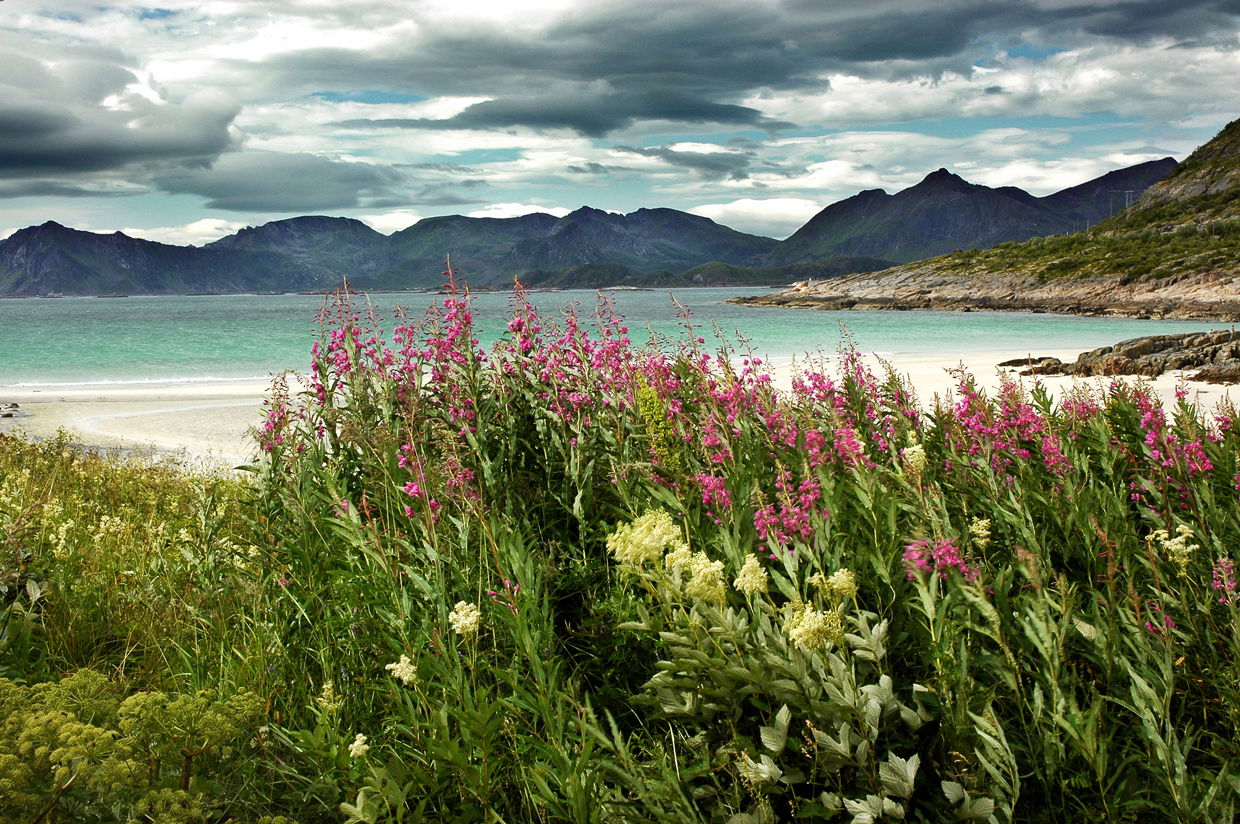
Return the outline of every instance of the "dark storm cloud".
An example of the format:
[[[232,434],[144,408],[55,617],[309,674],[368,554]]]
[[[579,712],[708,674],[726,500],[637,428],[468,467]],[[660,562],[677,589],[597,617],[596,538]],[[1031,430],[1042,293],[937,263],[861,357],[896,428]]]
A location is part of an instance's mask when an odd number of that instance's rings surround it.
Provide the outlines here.
[[[126,167],[209,163],[234,144],[229,129],[240,108],[236,101],[220,93],[201,92],[176,103],[157,102],[129,90],[139,77],[120,62],[124,56],[107,49],[75,48],[40,60],[22,51],[11,41],[0,41],[0,61],[7,67],[0,80],[0,179],[56,179],[57,175],[119,171]]]
[[[51,181],[31,181],[18,180],[14,181],[0,181],[0,199],[49,196],[56,197],[83,198],[131,197],[138,195],[139,191],[108,191]]]
[[[1114,6],[1102,3],[1087,3],[1064,10],[1064,21],[1078,23],[1085,33],[1123,40],[1142,41],[1161,37],[1214,39],[1231,32],[1233,42],[1236,16],[1240,14],[1240,3],[1211,1],[1199,2],[1169,2],[1165,0],[1139,0]]]
[[[436,206],[453,206],[474,204],[485,202],[485,198],[479,195],[467,195],[457,191],[457,187],[471,189],[478,188],[486,186],[484,181],[477,179],[468,179],[450,184],[433,184],[424,186],[408,199],[407,205]]]
[[[258,68],[264,80],[289,88],[378,88],[423,95],[483,95],[491,98],[447,119],[385,119],[347,121],[350,127],[436,129],[568,128],[590,137],[604,136],[643,121],[666,120],[772,130],[789,125],[765,122],[760,113],[738,102],[764,88],[828,90],[823,77],[834,72],[887,78],[936,75],[950,70],[964,73],[1002,47],[1021,45],[1027,37],[1036,49],[1043,36],[1054,36],[1062,48],[1097,39],[1145,41],[1155,37],[1211,37],[1236,30],[1237,2],[1140,0],[1119,3],[1087,2],[1041,6],[1034,0],[965,0],[922,4],[889,0],[826,3],[814,0],[773,5],[749,2],[669,3],[661,1],[589,6],[532,34],[477,26],[466,32],[426,30],[401,53],[380,54],[318,48],[279,56]]]
[[[671,165],[689,169],[699,178],[711,180],[742,180],[748,177],[748,169],[753,159],[752,155],[729,152],[698,152],[675,150],[664,147],[643,148],[625,147],[616,147],[618,150],[661,160]]]
[[[568,128],[588,137],[601,137],[613,131],[631,126],[636,120],[664,120],[685,123],[708,123],[739,127],[754,127],[774,130],[792,125],[767,120],[756,109],[735,105],[715,103],[695,96],[673,91],[662,91],[635,95],[615,94],[589,97],[557,96],[512,98],[486,101],[472,105],[453,117],[441,119],[353,119],[336,124],[348,128],[463,129],[486,130],[521,126],[536,129]]]
[[[343,162],[306,154],[253,153],[225,155],[211,168],[181,170],[156,176],[153,182],[158,188],[173,194],[191,194],[206,198],[208,208],[241,211],[278,212],[306,212],[361,207],[382,208],[407,204],[408,200],[397,193],[403,177],[390,168],[360,163]]]

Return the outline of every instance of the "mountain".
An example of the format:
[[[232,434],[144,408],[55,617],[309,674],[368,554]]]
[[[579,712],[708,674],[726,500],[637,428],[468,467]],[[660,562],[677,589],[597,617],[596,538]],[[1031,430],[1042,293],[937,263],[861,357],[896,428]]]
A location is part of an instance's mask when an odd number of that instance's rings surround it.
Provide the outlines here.
[[[297,217],[247,228],[202,247],[180,247],[131,238],[119,232],[108,235],[73,230],[52,222],[22,230],[0,242],[0,295],[332,290],[346,278],[360,290],[436,288],[441,285],[444,255],[474,288],[505,286],[515,277],[543,286],[771,284],[881,269],[898,262],[953,249],[984,247],[1011,239],[1066,231],[1064,227],[1092,222],[1166,172],[1174,162],[1168,159],[1123,170],[1041,199],[1013,187],[994,189],[972,184],[942,168],[895,196],[873,189],[827,207],[784,242],[739,232],[706,218],[667,208],[644,208],[625,215],[584,207],[562,217],[540,213],[510,218],[432,217],[386,237],[354,219],[320,216]],[[1177,175],[1179,191],[1211,196],[1211,182]]]
[[[971,183],[941,167],[916,185],[891,196],[881,189],[868,190],[826,207],[767,256],[764,265],[773,266],[825,259],[842,255],[866,255],[900,263],[923,259],[961,249],[988,248],[1003,242],[1027,240],[1031,237],[1069,233],[1091,225],[1123,208],[1127,200],[1170,172],[1177,165],[1171,157],[1114,172],[1040,199],[1016,187],[991,188]]]
[[[358,220],[338,217],[304,216],[295,218],[270,222],[259,227],[247,227],[234,234],[205,245],[206,249],[276,254],[284,256],[310,277],[338,280],[343,272],[360,278],[373,277],[390,268],[389,238]]]
[[[282,255],[264,251],[229,251],[176,246],[132,238],[119,232],[106,235],[75,230],[50,221],[39,226],[22,229],[0,242],[0,294],[19,295],[50,294],[130,294],[182,293],[206,291],[227,292],[306,288],[314,283]]]
[[[867,274],[854,274],[821,283],[803,282],[781,292],[743,301],[755,304],[814,308],[959,309],[1005,309],[1086,314],[1240,320],[1240,123],[1237,119],[1192,154],[1163,179],[1148,186],[1132,205],[1083,232],[1000,244],[990,249],[960,251]],[[1098,203],[1099,197],[1086,194],[1083,200]]]
[[[132,238],[120,233],[105,235],[75,230],[51,222],[21,230],[0,243],[0,294],[130,294],[327,289],[337,288],[345,277],[358,289],[436,288],[441,284],[444,259],[450,253],[454,267],[474,287],[509,284],[513,277],[533,275],[567,286],[630,281],[657,270],[662,278],[713,261],[739,265],[755,264],[777,244],[773,239],[738,232],[705,218],[670,209],[641,209],[626,216],[584,207],[561,218],[542,213],[502,219],[452,216],[428,218],[388,237],[357,220],[310,215],[250,227],[201,247],[180,247]]]
[[[503,281],[508,283],[515,272],[505,274],[501,268],[501,261],[515,245],[526,239],[544,236],[556,226],[560,219],[544,212],[510,218],[472,218],[458,215],[426,218],[390,236],[390,251],[394,269],[407,275],[412,283],[424,288],[438,286],[443,280],[442,273],[445,256],[450,254],[453,264],[471,284],[481,285]]]

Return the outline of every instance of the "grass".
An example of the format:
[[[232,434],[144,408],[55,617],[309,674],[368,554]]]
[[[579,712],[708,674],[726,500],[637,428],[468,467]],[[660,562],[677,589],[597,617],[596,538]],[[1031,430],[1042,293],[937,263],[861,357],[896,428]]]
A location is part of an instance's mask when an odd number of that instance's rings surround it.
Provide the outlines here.
[[[681,338],[638,347],[605,301],[593,318],[539,316],[517,291],[507,336],[486,353],[474,341],[468,295],[452,294],[426,319],[381,321],[345,301],[327,319],[303,396],[274,387],[249,482],[205,478],[85,457],[61,444],[6,441],[0,453],[0,536],[6,556],[0,694],[0,797],[6,821],[32,821],[43,807],[67,821],[241,821],[626,821],[1231,821],[1240,795],[1240,594],[1236,590],[1240,417],[1230,408],[1207,413],[1181,398],[1170,415],[1142,386],[1078,392],[1057,402],[1013,384],[988,398],[962,374],[955,403],[924,411],[895,376],[870,374],[854,352],[800,373],[791,392],[775,392],[764,363],[724,344],[710,351],[689,321]]]

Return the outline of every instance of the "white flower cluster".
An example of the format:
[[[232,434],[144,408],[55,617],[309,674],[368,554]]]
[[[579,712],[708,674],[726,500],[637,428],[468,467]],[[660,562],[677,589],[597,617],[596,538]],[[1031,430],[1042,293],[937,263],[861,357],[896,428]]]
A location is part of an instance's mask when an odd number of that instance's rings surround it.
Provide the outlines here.
[[[478,633],[481,623],[481,612],[478,606],[460,600],[454,607],[449,616],[449,621],[454,631],[464,638],[470,638]]]
[[[768,573],[755,556],[750,556],[743,565],[733,584],[737,590],[747,596],[753,596],[767,591],[768,583]]]
[[[384,667],[387,670],[406,687],[411,687],[415,685],[417,681],[417,673],[416,669],[408,655],[401,654],[400,661],[388,664]]]
[[[849,601],[855,598],[858,590],[854,573],[846,568],[841,568],[828,577],[816,573],[807,582],[814,586],[820,596],[824,599],[838,601]]]
[[[723,578],[723,561],[711,561],[704,553],[699,552],[692,555],[687,567],[691,577],[684,587],[685,594],[694,600],[709,603],[722,604],[725,599],[725,590]]]
[[[1187,543],[1195,536],[1190,526],[1181,523],[1176,529],[1176,538],[1171,538],[1167,530],[1163,529],[1154,530],[1146,540],[1158,542],[1166,556],[1177,568],[1180,577],[1187,577],[1187,567],[1191,560],[1193,553],[1200,549],[1200,545]]]
[[[791,603],[786,606],[784,628],[788,638],[795,646],[807,651],[812,651],[825,648],[828,644],[837,644],[842,643],[844,636],[842,623],[839,614],[834,610],[815,610],[802,603]]]
[[[976,546],[979,550],[983,550],[987,548],[990,542],[991,534],[991,520],[974,517],[969,526],[969,532]]]
[[[673,548],[683,543],[681,534],[668,512],[660,510],[650,510],[630,523],[619,526],[607,539],[607,548],[618,562],[638,567],[660,560],[666,548]]]
[[[358,733],[348,749],[349,754],[351,758],[355,759],[364,757],[369,752],[370,748],[367,742],[368,740],[364,734]]]
[[[915,476],[920,476],[924,470],[927,464],[927,458],[924,448],[921,444],[914,444],[903,449],[903,456],[908,474]]]
[[[342,704],[342,700],[336,695],[333,682],[329,680],[322,683],[320,695],[315,700],[324,712],[331,714],[339,710]]]

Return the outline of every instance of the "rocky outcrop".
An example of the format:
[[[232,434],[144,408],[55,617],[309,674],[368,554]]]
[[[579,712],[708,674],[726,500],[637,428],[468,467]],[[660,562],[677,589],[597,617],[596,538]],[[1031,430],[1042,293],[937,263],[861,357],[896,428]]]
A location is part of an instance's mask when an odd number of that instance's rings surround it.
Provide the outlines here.
[[[1199,370],[1189,379],[1220,383],[1234,383],[1240,380],[1240,331],[1230,329],[1172,335],[1148,336],[1129,340],[1083,353],[1073,363],[1063,363],[1054,358],[1032,358],[1024,362],[1007,362],[1007,366],[1028,366],[1021,375],[1066,375],[1083,377],[1129,375],[1155,377],[1167,371],[1182,370]]]
[[[730,302],[744,305],[827,310],[879,310],[1010,311],[1124,317],[1240,321],[1240,276],[1222,272],[1205,272],[1162,280],[1129,282],[1122,277],[1046,281],[1020,273],[998,273],[985,278],[943,271],[930,263],[922,266],[910,265],[881,272],[851,275],[824,281],[803,281],[779,292],[753,297],[734,298]]]

